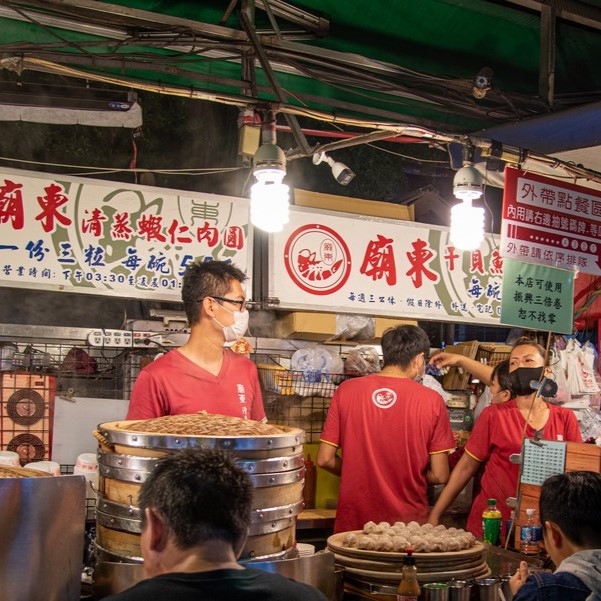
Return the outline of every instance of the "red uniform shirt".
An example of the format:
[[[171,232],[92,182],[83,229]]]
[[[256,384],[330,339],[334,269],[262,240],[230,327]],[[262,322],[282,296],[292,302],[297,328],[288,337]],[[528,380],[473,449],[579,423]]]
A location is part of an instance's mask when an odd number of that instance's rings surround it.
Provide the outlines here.
[[[261,421],[265,416],[257,369],[254,363],[245,357],[225,349],[221,369],[217,377],[195,364],[177,350],[171,351],[147,366],[140,372],[132,391],[127,419],[148,419],[169,415],[191,414],[204,410],[210,413],[226,415]]]
[[[481,481],[481,491],[474,500],[467,523],[467,529],[477,537],[482,537],[482,515],[488,498],[496,498],[498,506],[503,515],[503,525],[510,516],[511,509],[506,503],[507,497],[516,497],[520,466],[509,462],[510,455],[521,452],[522,444],[522,435],[526,422],[514,399],[501,404],[493,404],[483,411],[476,423],[465,448],[467,453],[479,461],[487,461]],[[542,435],[543,440],[578,442],[582,441],[578,423],[573,411],[549,404],[550,413]],[[528,425],[525,436],[532,439],[536,432]]]
[[[341,447],[343,456],[340,491],[335,524],[335,532],[361,529],[366,522],[425,521],[428,513],[426,475],[430,454],[452,450],[455,446],[447,410],[439,393],[409,379],[374,374],[343,382],[335,392],[321,437],[321,441]]]

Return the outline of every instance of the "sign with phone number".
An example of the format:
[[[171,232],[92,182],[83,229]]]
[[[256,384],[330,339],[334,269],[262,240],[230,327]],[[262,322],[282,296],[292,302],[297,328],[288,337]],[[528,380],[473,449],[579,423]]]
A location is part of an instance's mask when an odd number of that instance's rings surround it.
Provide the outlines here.
[[[251,277],[252,245],[249,236],[249,203],[245,199],[144,186],[6,169],[0,172],[0,285],[53,289],[181,302],[181,279],[187,265],[194,260],[227,260],[237,265]]]

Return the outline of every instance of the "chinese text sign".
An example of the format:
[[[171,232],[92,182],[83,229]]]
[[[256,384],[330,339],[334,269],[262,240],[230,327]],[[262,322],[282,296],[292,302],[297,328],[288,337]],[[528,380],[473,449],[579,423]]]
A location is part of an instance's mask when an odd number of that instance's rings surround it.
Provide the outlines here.
[[[290,221],[282,232],[271,236],[269,257],[270,265],[270,297],[277,297],[281,308],[307,309],[463,322],[476,320],[498,326],[500,318],[502,262],[491,238],[487,236],[478,251],[460,252],[450,244],[448,229],[402,221],[359,217],[291,206]]]
[[[501,323],[520,327],[526,329],[541,330],[564,334],[571,334],[573,321],[573,293],[574,275],[572,271],[564,270],[507,259],[504,262],[504,273],[502,291],[504,300],[501,311]]]
[[[41,287],[45,288],[181,302],[181,280],[186,266],[193,260],[228,260],[250,274],[253,249],[249,239],[249,203],[243,199],[206,194],[13,170],[1,170],[0,175],[0,285]]]
[[[502,257],[548,266],[575,270],[596,275],[601,275],[601,192],[550,178],[528,173],[508,167],[505,173],[501,249]]]

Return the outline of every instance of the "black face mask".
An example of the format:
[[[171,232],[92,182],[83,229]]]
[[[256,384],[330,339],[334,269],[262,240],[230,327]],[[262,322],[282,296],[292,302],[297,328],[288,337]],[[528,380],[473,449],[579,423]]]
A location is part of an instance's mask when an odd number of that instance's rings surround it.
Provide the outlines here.
[[[538,382],[542,375],[544,368],[543,366],[540,367],[526,368],[522,367],[510,372],[509,376],[511,388],[515,395],[520,396],[528,395],[537,390],[530,385],[531,381]]]

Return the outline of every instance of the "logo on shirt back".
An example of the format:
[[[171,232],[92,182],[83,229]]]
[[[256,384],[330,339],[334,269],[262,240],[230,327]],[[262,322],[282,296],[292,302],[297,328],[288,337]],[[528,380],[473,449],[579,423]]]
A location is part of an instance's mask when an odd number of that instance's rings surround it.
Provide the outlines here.
[[[386,409],[392,407],[395,403],[397,399],[397,394],[393,390],[386,388],[381,388],[376,390],[372,394],[372,402],[378,407]]]

